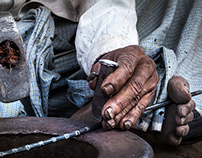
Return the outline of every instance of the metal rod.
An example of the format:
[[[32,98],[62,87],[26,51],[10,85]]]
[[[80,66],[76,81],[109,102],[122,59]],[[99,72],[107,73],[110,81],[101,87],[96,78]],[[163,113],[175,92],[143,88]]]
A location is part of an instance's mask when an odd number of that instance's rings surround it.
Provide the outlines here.
[[[170,104],[175,103],[171,100],[166,100],[168,101],[165,101],[158,103],[152,105],[147,107],[145,110],[146,111],[151,110],[155,110],[155,109],[163,107]],[[197,95],[202,94],[202,90],[198,90],[191,93],[191,95],[192,97]]]
[[[52,58],[56,59],[64,56],[75,52],[77,50],[73,48],[73,49],[67,51],[54,55],[54,57]]]
[[[3,157],[9,155],[14,154],[25,151],[28,151],[34,148],[40,147],[44,145],[51,144],[49,143],[54,143],[58,141],[67,139],[75,137],[88,132],[96,129],[102,127],[101,123],[98,123],[91,126],[87,126],[82,128],[78,130],[72,131],[74,132],[64,134],[64,135],[53,137],[49,139],[42,141],[36,142],[38,143],[29,144],[21,147],[15,148],[5,151],[0,152],[0,157]],[[154,104],[146,108],[145,111],[152,110],[162,107],[163,107],[172,103],[174,102],[170,100],[169,101],[165,101],[160,103]],[[192,97],[197,95],[202,94],[202,90],[198,90],[191,93],[191,95]]]
[[[82,128],[78,130],[72,131],[74,132],[64,134],[64,135],[53,137],[43,141],[38,141],[40,142],[30,144],[16,148],[11,149],[6,151],[0,152],[0,157],[2,157],[14,154],[25,151],[28,151],[34,148],[41,147],[41,146],[57,142],[58,141],[67,139],[75,137],[88,132],[92,130],[94,130],[100,127],[102,127],[101,124],[102,123],[99,123],[95,124],[91,126],[87,126]]]

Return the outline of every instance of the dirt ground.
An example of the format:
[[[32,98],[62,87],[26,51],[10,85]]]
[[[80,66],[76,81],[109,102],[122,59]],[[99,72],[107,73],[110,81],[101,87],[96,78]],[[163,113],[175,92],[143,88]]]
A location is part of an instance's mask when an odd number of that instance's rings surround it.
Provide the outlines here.
[[[153,148],[155,154],[155,158],[202,158],[202,141],[199,142],[194,144],[189,145],[175,146],[163,145],[151,144],[151,145]]]

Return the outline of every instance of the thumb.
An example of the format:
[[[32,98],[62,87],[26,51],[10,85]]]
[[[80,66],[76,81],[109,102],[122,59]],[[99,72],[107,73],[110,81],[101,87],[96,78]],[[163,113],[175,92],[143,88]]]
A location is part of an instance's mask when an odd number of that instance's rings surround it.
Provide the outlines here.
[[[179,76],[174,76],[169,80],[167,89],[168,93],[168,95],[174,102],[179,104],[179,103],[183,104],[188,103],[191,99],[191,95],[189,89],[189,85],[188,81],[184,78]]]

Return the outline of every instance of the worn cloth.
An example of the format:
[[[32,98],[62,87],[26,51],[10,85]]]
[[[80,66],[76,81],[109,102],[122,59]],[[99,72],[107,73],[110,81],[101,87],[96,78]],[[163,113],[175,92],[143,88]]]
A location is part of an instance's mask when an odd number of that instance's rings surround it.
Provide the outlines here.
[[[192,1],[184,0],[186,1],[177,0],[164,1],[157,0],[155,1],[137,1],[137,12],[139,19],[137,27],[140,39],[140,45],[144,50],[146,54],[152,58],[156,62],[157,66],[157,70],[159,74],[159,82],[157,88],[155,102],[161,102],[167,98],[167,83],[170,78],[174,75],[178,75],[183,77],[189,81],[190,87],[191,92],[202,88],[202,76],[201,71],[202,61],[201,63],[202,55],[202,43],[201,39],[202,23],[202,1],[198,0]],[[165,111],[163,107],[155,112],[152,121],[152,129],[160,131],[164,117],[161,113]],[[201,102],[202,96],[197,96],[192,99],[196,102],[196,108],[197,110],[202,108]],[[150,123],[143,121],[140,128],[144,130]]]
[[[200,30],[202,19],[202,1],[198,0],[193,1],[185,0],[136,0],[136,8],[132,8],[132,2],[130,4],[125,1],[120,2],[116,1],[112,2],[102,14],[100,14],[99,6],[95,5],[88,10],[81,18],[78,27],[76,43],[78,60],[88,75],[93,62],[94,62],[97,57],[113,49],[123,47],[125,45],[136,44],[135,40],[137,35],[135,25],[136,21],[131,19],[136,19],[135,9],[136,10],[138,19],[137,28],[140,40],[139,45],[144,49],[145,53],[155,61],[157,66],[157,71],[159,75],[159,83],[158,83],[154,103],[163,101],[167,99],[167,84],[169,79],[174,75],[179,75],[187,79],[190,85],[190,91],[194,91],[202,87],[202,64],[201,60],[202,56],[200,36]],[[135,127],[141,130],[146,131],[152,122],[151,126],[152,130],[160,131],[162,126],[165,110],[163,107],[153,112],[144,113]],[[201,109],[201,95],[193,98],[196,103],[197,110]],[[122,19],[122,14],[123,9],[125,14],[126,12],[125,18]],[[117,17],[119,20],[115,21]],[[125,9],[121,8],[122,5]],[[122,2],[123,4],[119,6]]]
[[[137,17],[135,9],[134,10],[135,5],[135,1],[119,0],[113,1],[115,0],[103,0],[98,2],[86,12],[80,19],[77,31],[76,41],[75,41],[77,52],[77,58],[79,63],[85,71],[88,76],[92,66],[96,59],[107,52],[130,45],[138,45],[138,34],[136,29]],[[99,8],[103,8],[101,13]]]
[[[202,43],[200,30],[202,23],[202,1],[198,0],[193,1],[185,0],[136,0],[136,6],[134,1],[121,0],[123,1],[101,1],[106,4],[104,8],[92,5],[88,11],[84,13],[79,24],[77,33],[76,42],[77,56],[80,66],[82,66],[87,74],[88,74],[94,60],[102,54],[114,49],[137,43],[139,34],[139,44],[144,50],[147,55],[153,59],[156,63],[159,76],[159,84],[158,82],[154,103],[166,100],[167,96],[167,81],[175,74],[186,78],[190,84],[190,92],[202,88],[202,75],[201,71],[202,67]],[[47,84],[40,85],[40,91],[36,90],[38,101],[35,100],[36,96],[29,96],[34,98],[33,102],[40,103],[41,104],[32,104],[34,111],[37,116],[46,116],[50,103],[57,104],[51,96],[48,97],[50,88],[55,82],[55,80],[65,79],[60,82],[64,85],[68,84],[64,81],[68,78],[59,76],[57,72],[47,69],[47,65],[53,65],[45,58],[46,54],[51,60],[53,52],[52,44],[45,44],[48,50],[48,54],[40,52],[45,55],[36,64],[45,62],[45,66],[37,66],[40,70],[36,70],[40,75],[32,74],[38,77],[33,80],[40,81],[34,83],[44,83],[48,80]],[[135,127],[136,128],[145,131],[151,126],[152,130],[160,131],[163,123],[165,109],[161,108],[153,112],[144,113]],[[34,27],[41,26],[37,32],[43,31],[49,33],[49,37],[55,34],[49,30],[54,27],[51,26],[45,27],[47,23],[52,24],[52,18],[48,10],[43,8],[42,10],[32,11],[30,13],[35,12],[35,17],[36,21],[33,24],[33,15],[30,21],[27,18],[27,25]],[[81,94],[81,98],[87,97],[86,101],[92,96],[92,92],[88,93],[83,89],[81,90],[76,84],[76,89],[72,85],[72,90],[68,91],[68,96],[74,93],[71,97],[67,97],[71,102],[78,103],[79,98],[77,94]],[[202,97],[197,96],[193,98],[196,103],[197,110],[200,112],[201,106],[201,101]],[[34,44],[38,42],[30,38],[32,36],[24,36],[24,41],[26,37],[35,43],[29,46],[33,52]],[[29,34],[35,34],[33,30],[26,29]],[[67,61],[63,62],[61,57],[61,68]],[[46,18],[47,22],[42,21],[37,19],[45,19]],[[120,19],[125,22],[121,22],[117,23]],[[70,31],[75,33],[75,29]],[[48,37],[47,42],[51,42]],[[113,44],[111,48],[108,44]],[[58,104],[58,108],[63,104]],[[56,98],[57,102],[61,100]],[[44,16],[40,15],[44,12]]]
[[[72,104],[80,108],[90,100],[93,95],[93,91],[89,88],[86,80],[86,76],[83,70],[79,68],[76,57],[76,53],[73,45],[69,43],[75,35],[77,24],[64,19],[62,20],[57,17],[51,15],[51,11],[45,7],[41,7],[29,10],[25,16],[17,23],[19,30],[22,36],[26,53],[29,76],[30,88],[30,95],[29,97],[16,102],[7,104],[5,103],[0,103],[1,117],[7,117],[22,116],[33,115],[38,117],[53,116],[58,116],[62,115],[66,109],[73,110],[74,112],[79,109],[72,106]]]

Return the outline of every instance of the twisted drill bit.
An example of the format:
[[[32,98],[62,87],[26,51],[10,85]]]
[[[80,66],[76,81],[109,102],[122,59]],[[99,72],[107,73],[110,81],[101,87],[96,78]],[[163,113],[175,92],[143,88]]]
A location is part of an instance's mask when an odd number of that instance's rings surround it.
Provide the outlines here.
[[[57,142],[58,141],[67,139],[82,135],[83,134],[88,132],[102,127],[101,123],[98,123],[91,126],[87,126],[69,133],[64,134],[64,135],[53,137],[49,139],[42,141],[40,141],[36,143],[26,145],[18,148],[14,148],[9,150],[0,152],[0,157],[3,157],[9,155],[14,154],[25,151],[28,151],[34,148],[41,147],[41,146]],[[159,103],[155,104],[154,104],[146,108],[145,111],[151,110],[155,110],[155,109],[163,107],[172,103],[174,102],[170,100]],[[202,94],[202,90],[198,90],[191,93],[191,97]]]
[[[100,127],[101,127],[101,123],[96,123],[98,124],[95,124],[91,126],[87,126],[82,128],[69,133],[64,134],[64,135],[53,137],[43,141],[38,141],[40,142],[30,144],[16,148],[11,149],[6,151],[0,152],[0,157],[2,157],[14,154],[25,151],[28,151],[34,148],[40,147],[48,144],[54,143],[58,141],[72,138],[88,132],[92,130],[94,130]]]

